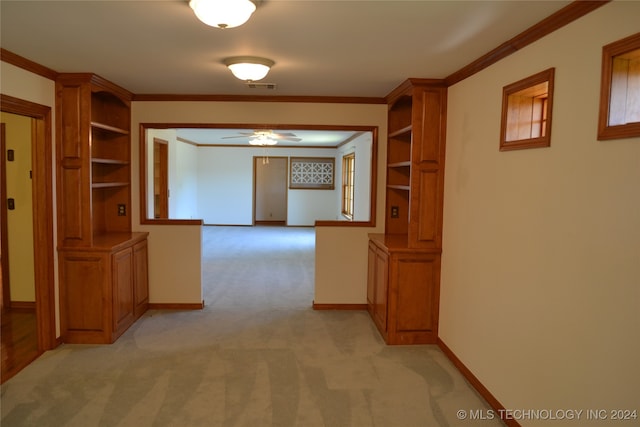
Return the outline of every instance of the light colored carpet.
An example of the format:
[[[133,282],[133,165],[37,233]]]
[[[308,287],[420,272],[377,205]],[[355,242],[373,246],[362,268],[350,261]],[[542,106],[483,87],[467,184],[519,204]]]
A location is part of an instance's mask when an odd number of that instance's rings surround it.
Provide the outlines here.
[[[203,269],[206,308],[200,311],[149,311],[113,345],[64,345],[49,351],[1,387],[1,427],[32,426],[215,427],[264,426],[339,427],[502,426],[498,420],[457,420],[457,410],[488,410],[487,406],[436,346],[385,346],[366,311],[312,311],[314,264],[314,228],[272,227],[203,227],[204,254]]]

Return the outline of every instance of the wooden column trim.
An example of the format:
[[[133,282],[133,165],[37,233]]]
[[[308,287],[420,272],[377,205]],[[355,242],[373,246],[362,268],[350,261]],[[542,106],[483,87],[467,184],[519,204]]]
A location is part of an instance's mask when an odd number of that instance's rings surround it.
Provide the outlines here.
[[[53,179],[52,162],[52,130],[51,107],[23,100],[6,95],[0,95],[0,110],[6,112],[31,117],[35,119],[32,153],[33,161],[33,181],[34,191],[33,198],[34,236],[35,246],[34,261],[36,289],[36,312],[38,327],[38,347],[40,352],[52,349],[57,346],[55,323],[54,266],[53,227],[53,210],[52,183]]]

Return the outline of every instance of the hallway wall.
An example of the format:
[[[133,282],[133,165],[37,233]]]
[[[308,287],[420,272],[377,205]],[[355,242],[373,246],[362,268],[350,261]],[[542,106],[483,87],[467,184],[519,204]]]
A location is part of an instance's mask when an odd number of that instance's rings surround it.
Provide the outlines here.
[[[640,2],[611,2],[449,89],[440,321],[440,337],[506,408],[541,409],[637,409],[640,392],[640,339],[640,150],[640,137],[598,142],[597,135],[602,47],[639,31]],[[551,67],[556,67],[551,147],[499,152],[502,87]],[[521,425],[542,425],[524,420]],[[559,424],[545,421],[545,427]],[[594,421],[588,425],[604,425]]]

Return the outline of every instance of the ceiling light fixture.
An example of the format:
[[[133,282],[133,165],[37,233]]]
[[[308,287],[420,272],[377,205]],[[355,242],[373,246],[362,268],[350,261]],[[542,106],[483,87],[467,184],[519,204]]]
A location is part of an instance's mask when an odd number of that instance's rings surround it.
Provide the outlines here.
[[[251,82],[261,80],[268,74],[270,67],[274,65],[274,61],[269,59],[249,56],[240,56],[224,59],[224,63],[238,79]]]
[[[256,9],[256,5],[250,0],[190,0],[189,5],[193,10],[198,19],[207,25],[223,29],[236,27],[245,23]]]

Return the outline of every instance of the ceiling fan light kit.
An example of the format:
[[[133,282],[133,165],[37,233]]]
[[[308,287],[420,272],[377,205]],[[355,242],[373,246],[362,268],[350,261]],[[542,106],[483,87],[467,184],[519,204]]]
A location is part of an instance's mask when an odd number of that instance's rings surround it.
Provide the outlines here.
[[[189,4],[198,19],[207,25],[223,29],[236,27],[242,25],[250,18],[256,7],[255,3],[250,0],[190,0]]]
[[[252,132],[240,132],[239,135],[223,137],[222,139],[241,138],[249,138],[248,141],[250,145],[259,146],[267,146],[276,145],[279,140],[298,142],[302,140],[294,134],[289,132],[277,133],[272,130],[255,130]]]
[[[270,69],[274,65],[274,61],[264,58],[249,56],[239,56],[225,59],[224,63],[238,79],[250,82],[261,80],[267,75]]]
[[[249,140],[249,144],[252,145],[264,146],[273,145],[277,144],[277,139],[278,135],[277,135],[271,130],[255,130],[253,134]]]

